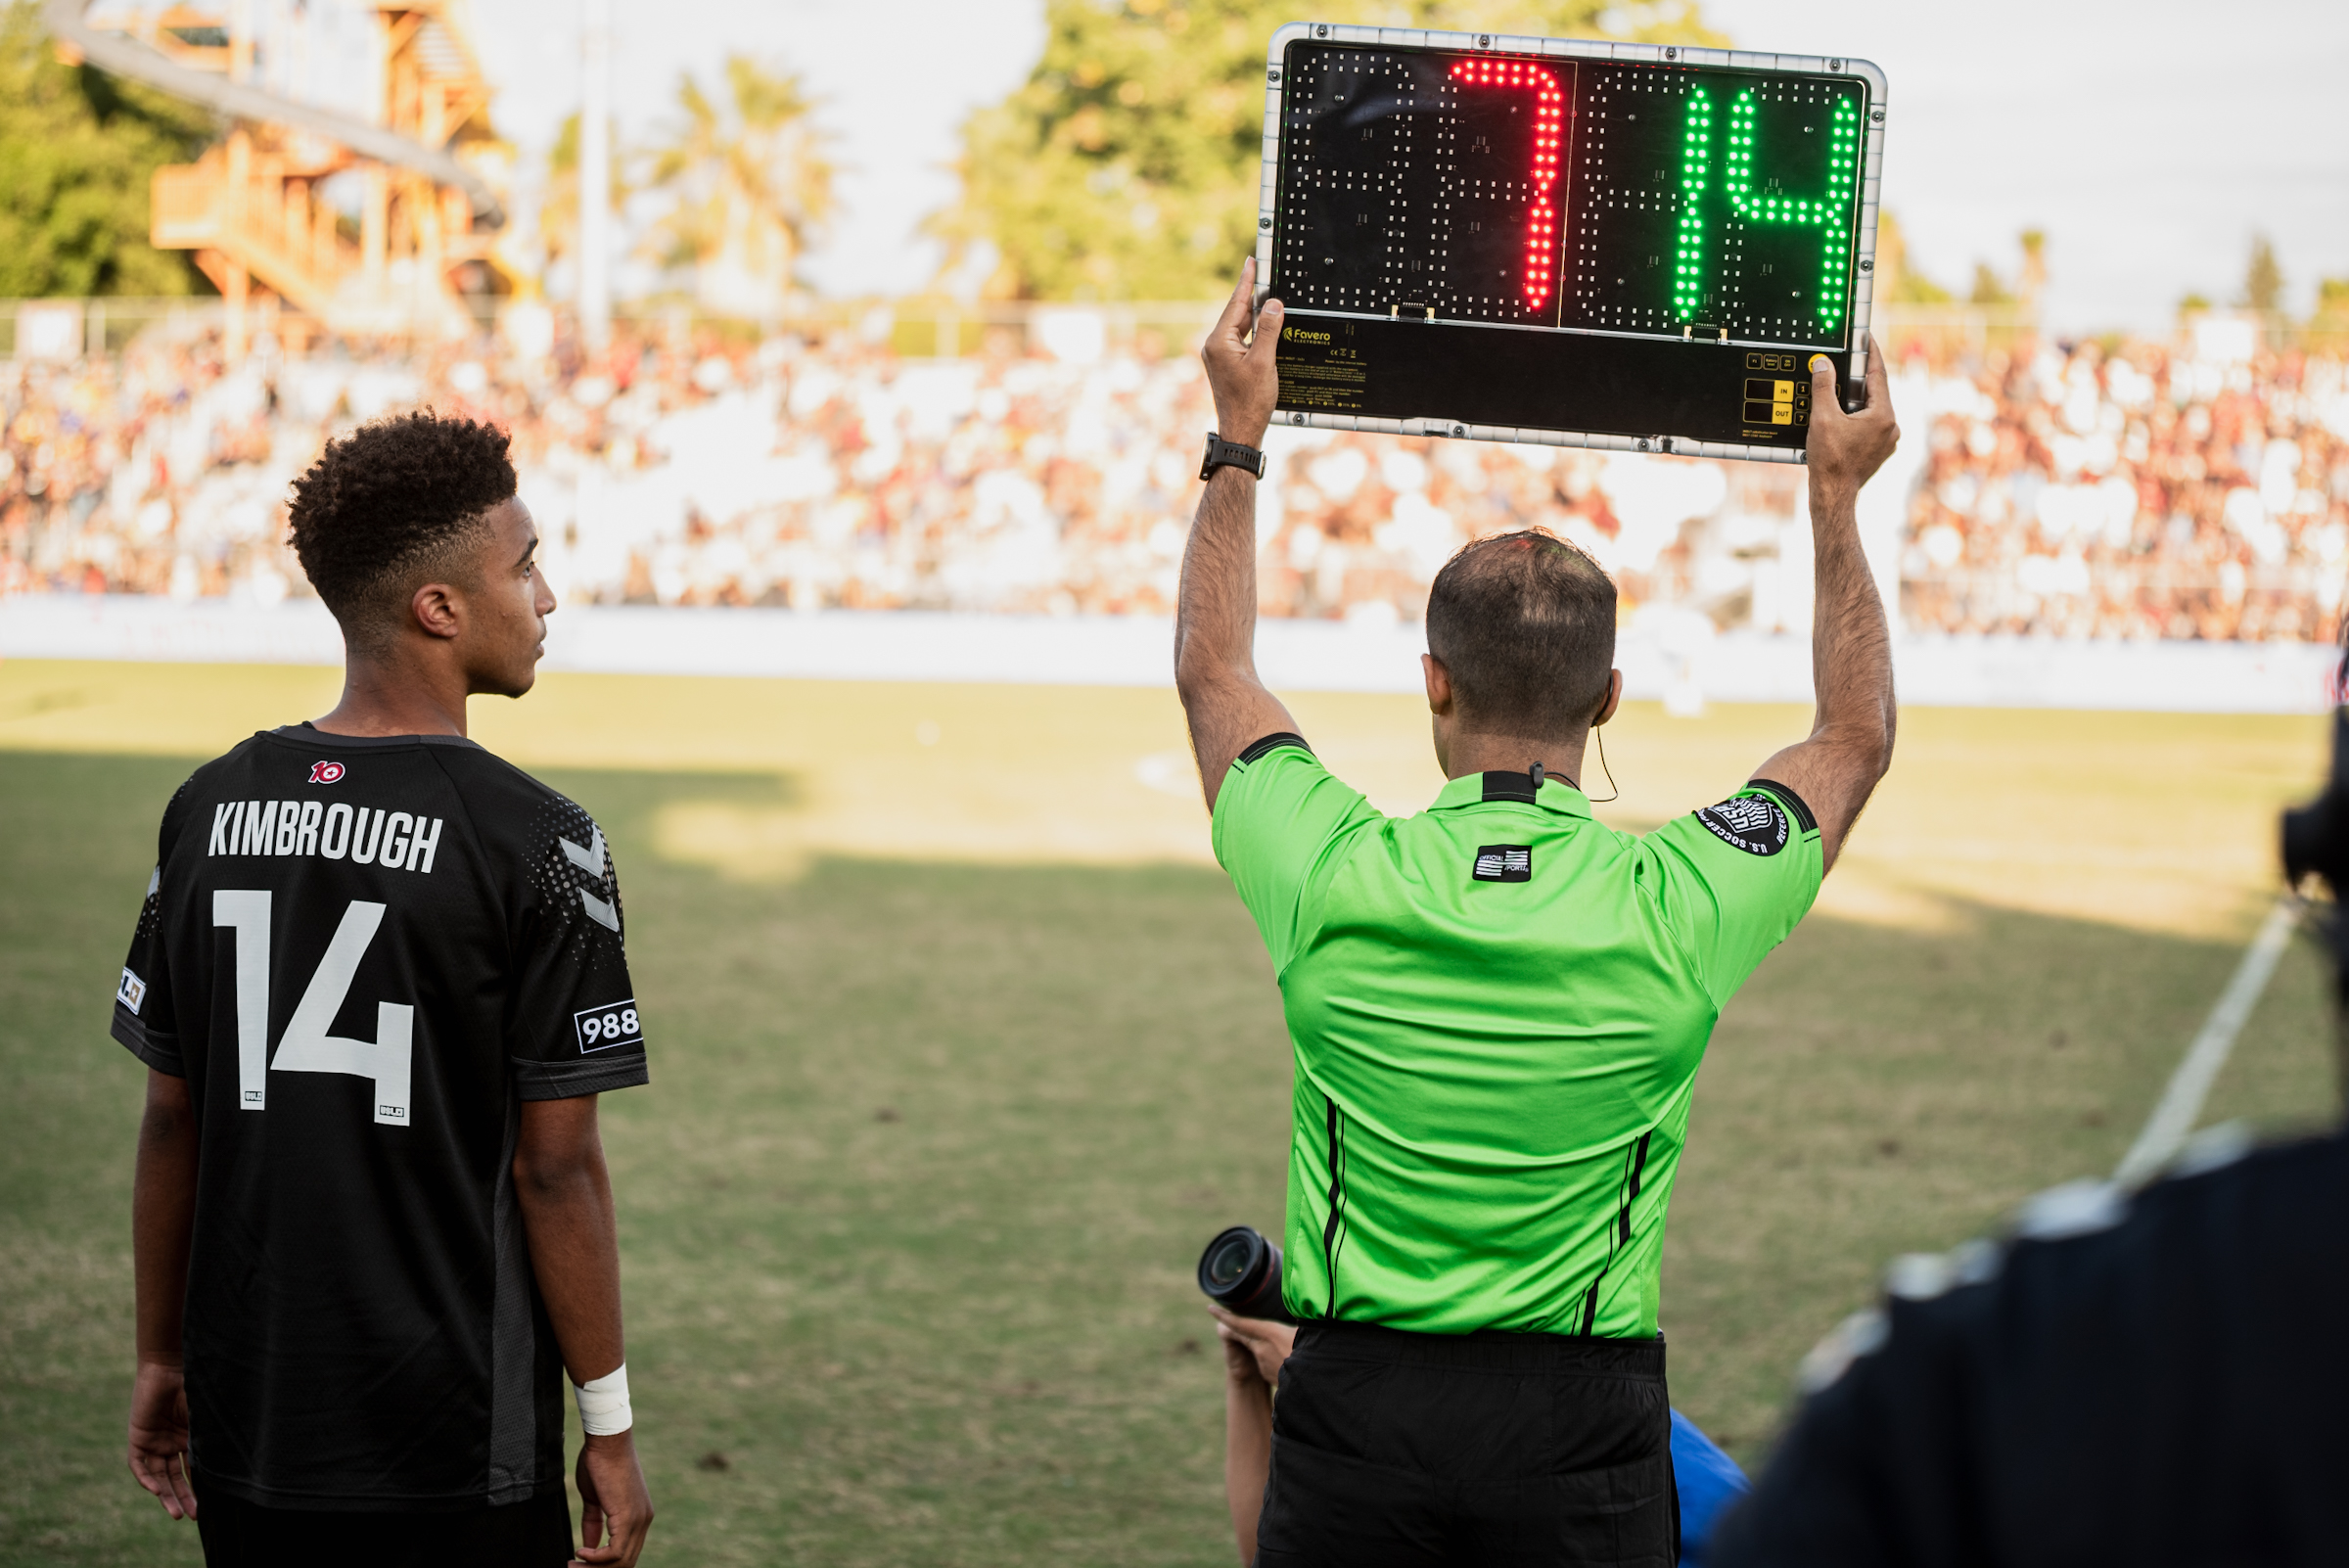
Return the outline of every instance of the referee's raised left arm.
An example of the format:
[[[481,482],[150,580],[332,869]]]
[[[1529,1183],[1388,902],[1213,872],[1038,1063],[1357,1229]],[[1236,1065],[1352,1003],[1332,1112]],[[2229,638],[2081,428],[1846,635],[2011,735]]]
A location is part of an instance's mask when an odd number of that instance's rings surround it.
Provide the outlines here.
[[[1175,677],[1208,807],[1212,811],[1225,774],[1242,749],[1266,735],[1297,729],[1291,715],[1258,678],[1252,658],[1257,609],[1255,514],[1258,475],[1246,467],[1226,464],[1209,474],[1183,558],[1175,632]],[[1283,308],[1277,300],[1267,300],[1260,315],[1252,308],[1257,267],[1253,256],[1245,262],[1236,288],[1202,350],[1222,441],[1260,448],[1277,398],[1276,348]]]

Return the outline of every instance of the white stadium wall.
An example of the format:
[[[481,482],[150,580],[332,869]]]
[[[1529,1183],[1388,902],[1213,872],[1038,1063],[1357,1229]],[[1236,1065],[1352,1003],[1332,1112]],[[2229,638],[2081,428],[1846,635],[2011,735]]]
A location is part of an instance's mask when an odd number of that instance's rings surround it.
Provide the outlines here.
[[[1028,617],[964,614],[587,606],[563,609],[551,620],[547,668],[566,670],[811,678],[1158,686],[1171,680],[1172,623],[1151,617]],[[1898,683],[1904,705],[2284,714],[2323,713],[2339,651],[2324,644],[2075,641],[2035,638],[1908,636],[1895,644]],[[0,599],[0,658],[335,665],[343,654],[338,628],[314,599],[266,606],[122,595],[33,595]],[[1629,696],[1690,713],[1709,702],[1810,702],[1809,641],[1785,634],[1717,633],[1702,615],[1669,612],[1640,618],[1618,642]],[[1258,637],[1259,668],[1274,689],[1416,693],[1423,641],[1418,625],[1267,619]]]

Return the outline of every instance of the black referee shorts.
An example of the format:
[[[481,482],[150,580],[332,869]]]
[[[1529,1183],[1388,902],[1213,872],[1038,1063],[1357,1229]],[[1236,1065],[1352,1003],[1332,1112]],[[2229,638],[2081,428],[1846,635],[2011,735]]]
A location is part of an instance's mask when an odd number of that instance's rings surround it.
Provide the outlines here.
[[[1674,1568],[1678,1557],[1678,1509],[1670,1460],[1670,1415],[1663,1342],[1522,1334],[1429,1335],[1339,1322],[1303,1324],[1279,1381],[1269,1477],[1259,1525],[1257,1568],[1397,1568],[1618,1565]]]
[[[452,1512],[322,1512],[265,1507],[231,1496],[216,1488],[207,1491],[198,1475],[198,1523],[207,1568],[564,1568],[574,1554],[566,1490],[558,1486],[526,1502]]]

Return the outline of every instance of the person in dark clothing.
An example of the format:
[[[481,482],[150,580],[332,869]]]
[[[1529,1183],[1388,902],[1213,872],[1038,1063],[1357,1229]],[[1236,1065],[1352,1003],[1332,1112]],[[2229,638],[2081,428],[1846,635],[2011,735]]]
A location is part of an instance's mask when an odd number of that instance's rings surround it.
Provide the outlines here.
[[[134,1192],[138,1359],[129,1428],[129,1467],[174,1518],[195,1518],[213,1568],[335,1562],[347,1568],[557,1568],[574,1557],[563,1473],[562,1380],[570,1372],[586,1435],[577,1465],[586,1563],[630,1568],[652,1518],[626,1392],[615,1213],[595,1114],[599,1094],[648,1082],[644,1033],[625,960],[622,899],[603,833],[582,808],[465,738],[467,698],[529,691],[554,601],[534,568],[537,537],[499,431],[426,414],[386,421],[332,443],[296,489],[293,541],[349,649],[343,701],[323,718],[259,733],[195,772],[164,808],[156,866],[115,998],[113,1035],[148,1068]]]
[[[1746,1500],[1724,1519],[1715,1560],[1726,1568],[1857,1568],[1876,1564],[1998,1568],[2338,1562],[2344,1549],[2340,1482],[2349,1465],[2349,1142],[2337,1133],[2162,1181],[2132,1197],[2097,1183],[2057,1190],[2029,1209],[2015,1237],[1898,1268],[1886,1304],[1848,1322],[1814,1358],[1814,1391]]]
[[[1895,1266],[1884,1305],[1846,1321],[1806,1365],[1810,1394],[1748,1500],[1725,1519],[1716,1560],[1726,1568],[1992,1568],[2335,1563],[2346,1555],[2342,1483],[2349,1461],[2349,1131],[2256,1151],[2213,1129],[2148,1187],[2084,1180],[2027,1203],[2010,1237]],[[2349,885],[2349,708],[2336,713],[2333,779],[2321,801],[2284,818],[2284,871],[2295,887],[2316,872],[2338,894]],[[2324,921],[2341,993],[2349,996],[2349,934],[2336,903]]]

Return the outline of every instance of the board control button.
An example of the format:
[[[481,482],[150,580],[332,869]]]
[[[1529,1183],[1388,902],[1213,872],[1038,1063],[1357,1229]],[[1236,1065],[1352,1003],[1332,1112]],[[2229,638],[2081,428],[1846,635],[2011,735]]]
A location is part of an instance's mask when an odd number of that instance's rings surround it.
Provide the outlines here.
[[[1742,419],[1748,425],[1795,426],[1808,424],[1809,381],[1790,378],[1748,377],[1743,379]],[[1749,363],[1755,360],[1785,360],[1793,356],[1754,354],[1748,356]]]

